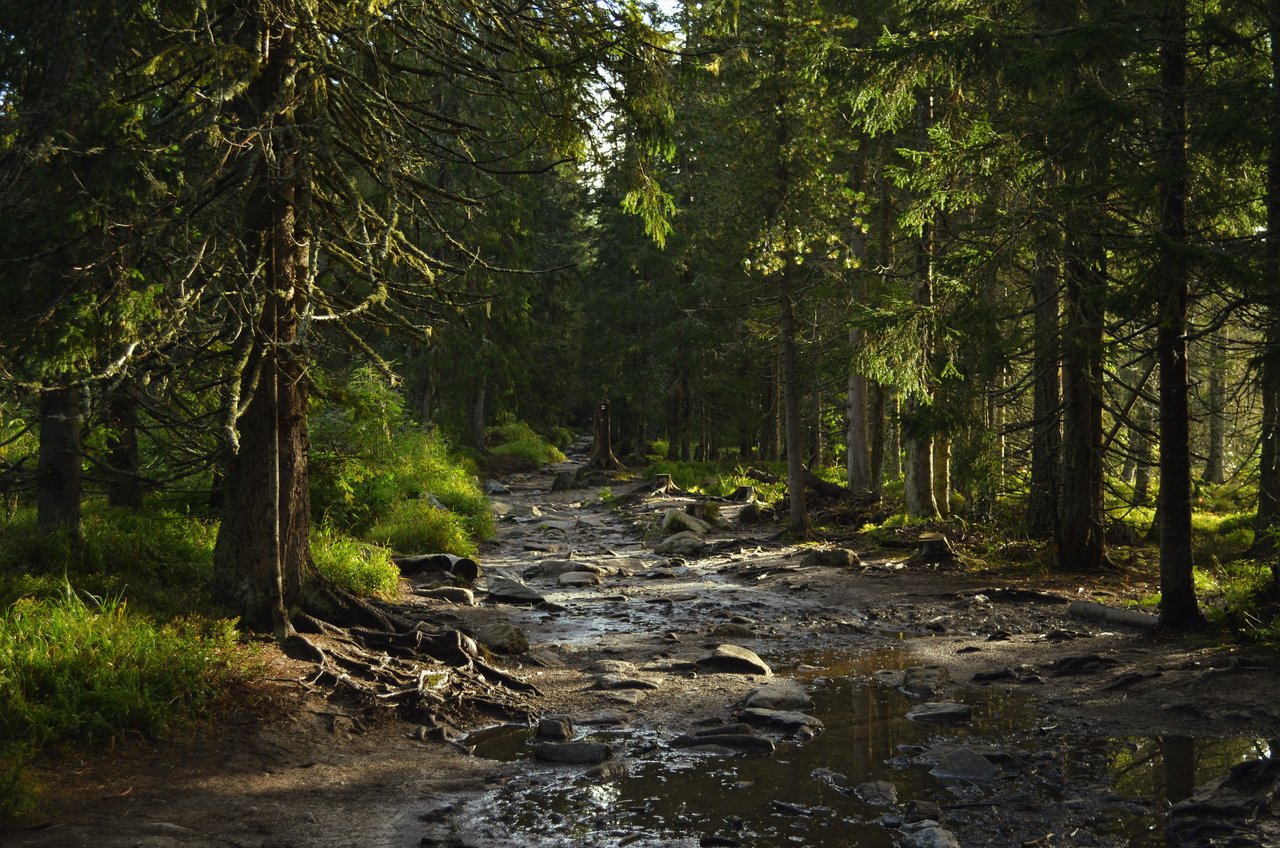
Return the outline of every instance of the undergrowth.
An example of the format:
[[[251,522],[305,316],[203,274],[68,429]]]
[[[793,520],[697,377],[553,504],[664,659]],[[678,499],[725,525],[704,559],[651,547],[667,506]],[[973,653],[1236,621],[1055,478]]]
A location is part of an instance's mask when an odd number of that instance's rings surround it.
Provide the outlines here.
[[[567,447],[569,442],[564,440],[568,431],[555,430],[552,435],[564,444],[559,446],[544,438],[524,422],[514,421],[489,428],[487,432],[488,452],[495,456],[524,458],[540,466],[563,462],[566,458],[560,447]]]

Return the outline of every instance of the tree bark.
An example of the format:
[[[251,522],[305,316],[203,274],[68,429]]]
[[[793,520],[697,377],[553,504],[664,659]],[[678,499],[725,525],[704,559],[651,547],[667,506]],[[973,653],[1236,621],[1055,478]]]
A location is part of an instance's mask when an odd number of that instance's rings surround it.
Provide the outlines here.
[[[595,469],[619,470],[625,467],[614,455],[612,447],[612,426],[610,405],[608,401],[601,401],[596,407],[593,414],[593,443],[587,467]]]
[[[81,520],[81,403],[79,387],[73,386],[41,390],[39,405],[40,424],[36,481],[36,522],[38,529],[46,533],[65,532],[77,547],[82,537]]]
[[[1252,554],[1259,557],[1273,557],[1280,546],[1276,537],[1280,527],[1280,0],[1269,0],[1267,7],[1272,76],[1269,90],[1270,118],[1265,194],[1266,198],[1266,231],[1262,287],[1266,326],[1259,380],[1262,409],[1257,515],[1255,523],[1255,539]],[[1273,590],[1280,595],[1280,561],[1273,564]]]
[[[1052,538],[1056,531],[1060,482],[1061,421],[1059,350],[1060,309],[1058,250],[1061,238],[1049,230],[1038,237],[1032,281],[1034,335],[1033,346],[1033,418],[1031,472],[1028,507],[1026,521],[1029,535],[1041,538]]]
[[[933,492],[935,504],[940,516],[947,517],[951,514],[950,506],[951,480],[950,472],[952,449],[951,440],[940,434],[934,437],[932,446],[933,456]]]
[[[1189,298],[1189,270],[1186,250],[1188,238],[1186,201],[1188,182],[1186,105],[1186,0],[1165,0],[1160,21],[1160,56],[1161,62],[1160,107],[1161,139],[1159,155],[1161,209],[1156,282],[1160,289],[1160,317],[1157,333],[1157,353],[1159,362],[1160,470],[1159,490],[1161,582],[1161,628],[1176,630],[1199,629],[1206,623],[1198,608],[1194,584],[1191,539],[1192,511],[1187,349],[1187,317]]]
[[[849,373],[847,387],[847,407],[846,460],[847,484],[850,489],[857,492],[869,492],[873,491],[871,458],[868,448],[868,381],[864,376],[851,369]],[[860,331],[856,328],[850,328],[850,345],[856,351],[860,342]]]
[[[1209,347],[1207,389],[1208,447],[1205,466],[1201,478],[1208,485],[1222,485],[1226,479],[1226,391],[1224,375],[1226,358],[1223,341],[1217,337],[1211,337],[1208,342]]]
[[[1074,570],[1098,570],[1105,562],[1102,453],[1103,299],[1106,283],[1103,253],[1095,238],[1079,221],[1068,235],[1066,270],[1063,384],[1064,388],[1063,463],[1057,532],[1057,568]]]
[[[933,440],[930,436],[911,433],[904,438],[905,451],[904,472],[904,504],[907,515],[913,518],[935,519],[939,516],[934,487],[934,463]],[[918,408],[919,401],[908,400],[908,416]]]
[[[110,391],[107,401],[107,413],[111,430],[107,442],[108,504],[137,511],[143,507],[143,490],[139,473],[139,455],[137,421],[137,402],[123,386]]]
[[[310,504],[308,482],[307,384],[298,335],[299,317],[305,308],[305,256],[296,227],[298,153],[292,125],[293,30],[288,21],[272,18],[264,5],[258,22],[264,58],[260,74],[246,93],[247,125],[267,125],[256,137],[258,161],[245,219],[247,245],[263,276],[264,291],[241,394],[251,398],[237,424],[238,448],[227,464],[224,513],[214,552],[214,595],[234,608],[249,627],[273,627],[281,637],[291,632],[289,616],[303,605],[303,583],[314,572],[309,555]]]
[[[869,465],[869,483],[871,495],[878,500],[882,495],[886,448],[885,444],[887,436],[886,407],[886,388],[878,383],[873,385],[869,433],[870,450]]]
[[[780,329],[782,342],[784,407],[784,423],[788,474],[789,528],[794,535],[802,537],[807,536],[808,526],[804,481],[804,467],[802,451],[800,402],[798,381],[796,331],[793,297],[793,265],[788,251],[779,284]]]

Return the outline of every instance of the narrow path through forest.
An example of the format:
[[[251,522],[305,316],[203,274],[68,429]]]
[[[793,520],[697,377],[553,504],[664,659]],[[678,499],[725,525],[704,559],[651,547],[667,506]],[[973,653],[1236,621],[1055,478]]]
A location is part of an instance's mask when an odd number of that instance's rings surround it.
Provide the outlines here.
[[[509,479],[494,500],[500,535],[481,552],[473,598],[427,573],[414,577],[402,601],[437,624],[456,627],[492,647],[495,663],[536,688],[525,721],[463,713],[418,726],[327,702],[305,686],[306,664],[266,651],[274,666],[267,690],[248,692],[243,715],[190,739],[158,746],[131,744],[116,753],[53,770],[45,822],[3,834],[9,845],[282,846],[943,846],[1164,845],[1167,824],[1178,845],[1268,845],[1280,838],[1270,807],[1276,769],[1259,758],[1280,735],[1275,659],[1191,642],[1164,642],[1141,630],[1072,617],[1069,602],[1083,599],[1119,602],[1145,587],[911,563],[912,547],[870,554],[855,542],[796,545],[776,541],[777,524],[742,524],[743,505],[662,491],[641,480],[569,486],[582,457],[563,465]]]

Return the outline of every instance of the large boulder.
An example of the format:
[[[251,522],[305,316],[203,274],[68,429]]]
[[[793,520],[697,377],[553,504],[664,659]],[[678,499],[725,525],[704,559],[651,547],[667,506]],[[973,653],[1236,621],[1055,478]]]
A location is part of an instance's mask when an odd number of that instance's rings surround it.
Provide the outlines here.
[[[690,556],[699,554],[705,549],[706,543],[702,540],[702,535],[693,531],[686,530],[677,533],[663,540],[654,547],[655,552],[663,555]]]
[[[749,691],[741,702],[741,707],[771,710],[794,710],[803,711],[813,708],[813,701],[803,686],[797,682],[787,679],[777,679],[763,684]]]
[[[527,652],[529,648],[529,642],[523,630],[512,624],[505,622],[494,622],[479,627],[473,634],[475,639],[486,647],[493,651],[508,654],[521,654]]]
[[[672,533],[686,531],[702,535],[709,533],[713,527],[708,522],[693,516],[679,509],[671,508],[664,512],[661,526],[664,532]]]

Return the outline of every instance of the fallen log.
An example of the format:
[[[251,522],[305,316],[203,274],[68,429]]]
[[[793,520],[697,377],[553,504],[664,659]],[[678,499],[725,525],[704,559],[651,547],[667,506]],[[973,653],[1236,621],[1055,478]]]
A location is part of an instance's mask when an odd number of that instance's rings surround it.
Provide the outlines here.
[[[1068,606],[1068,614],[1076,618],[1147,629],[1155,629],[1159,623],[1159,616],[1135,610],[1115,608],[1091,601],[1075,601]]]

